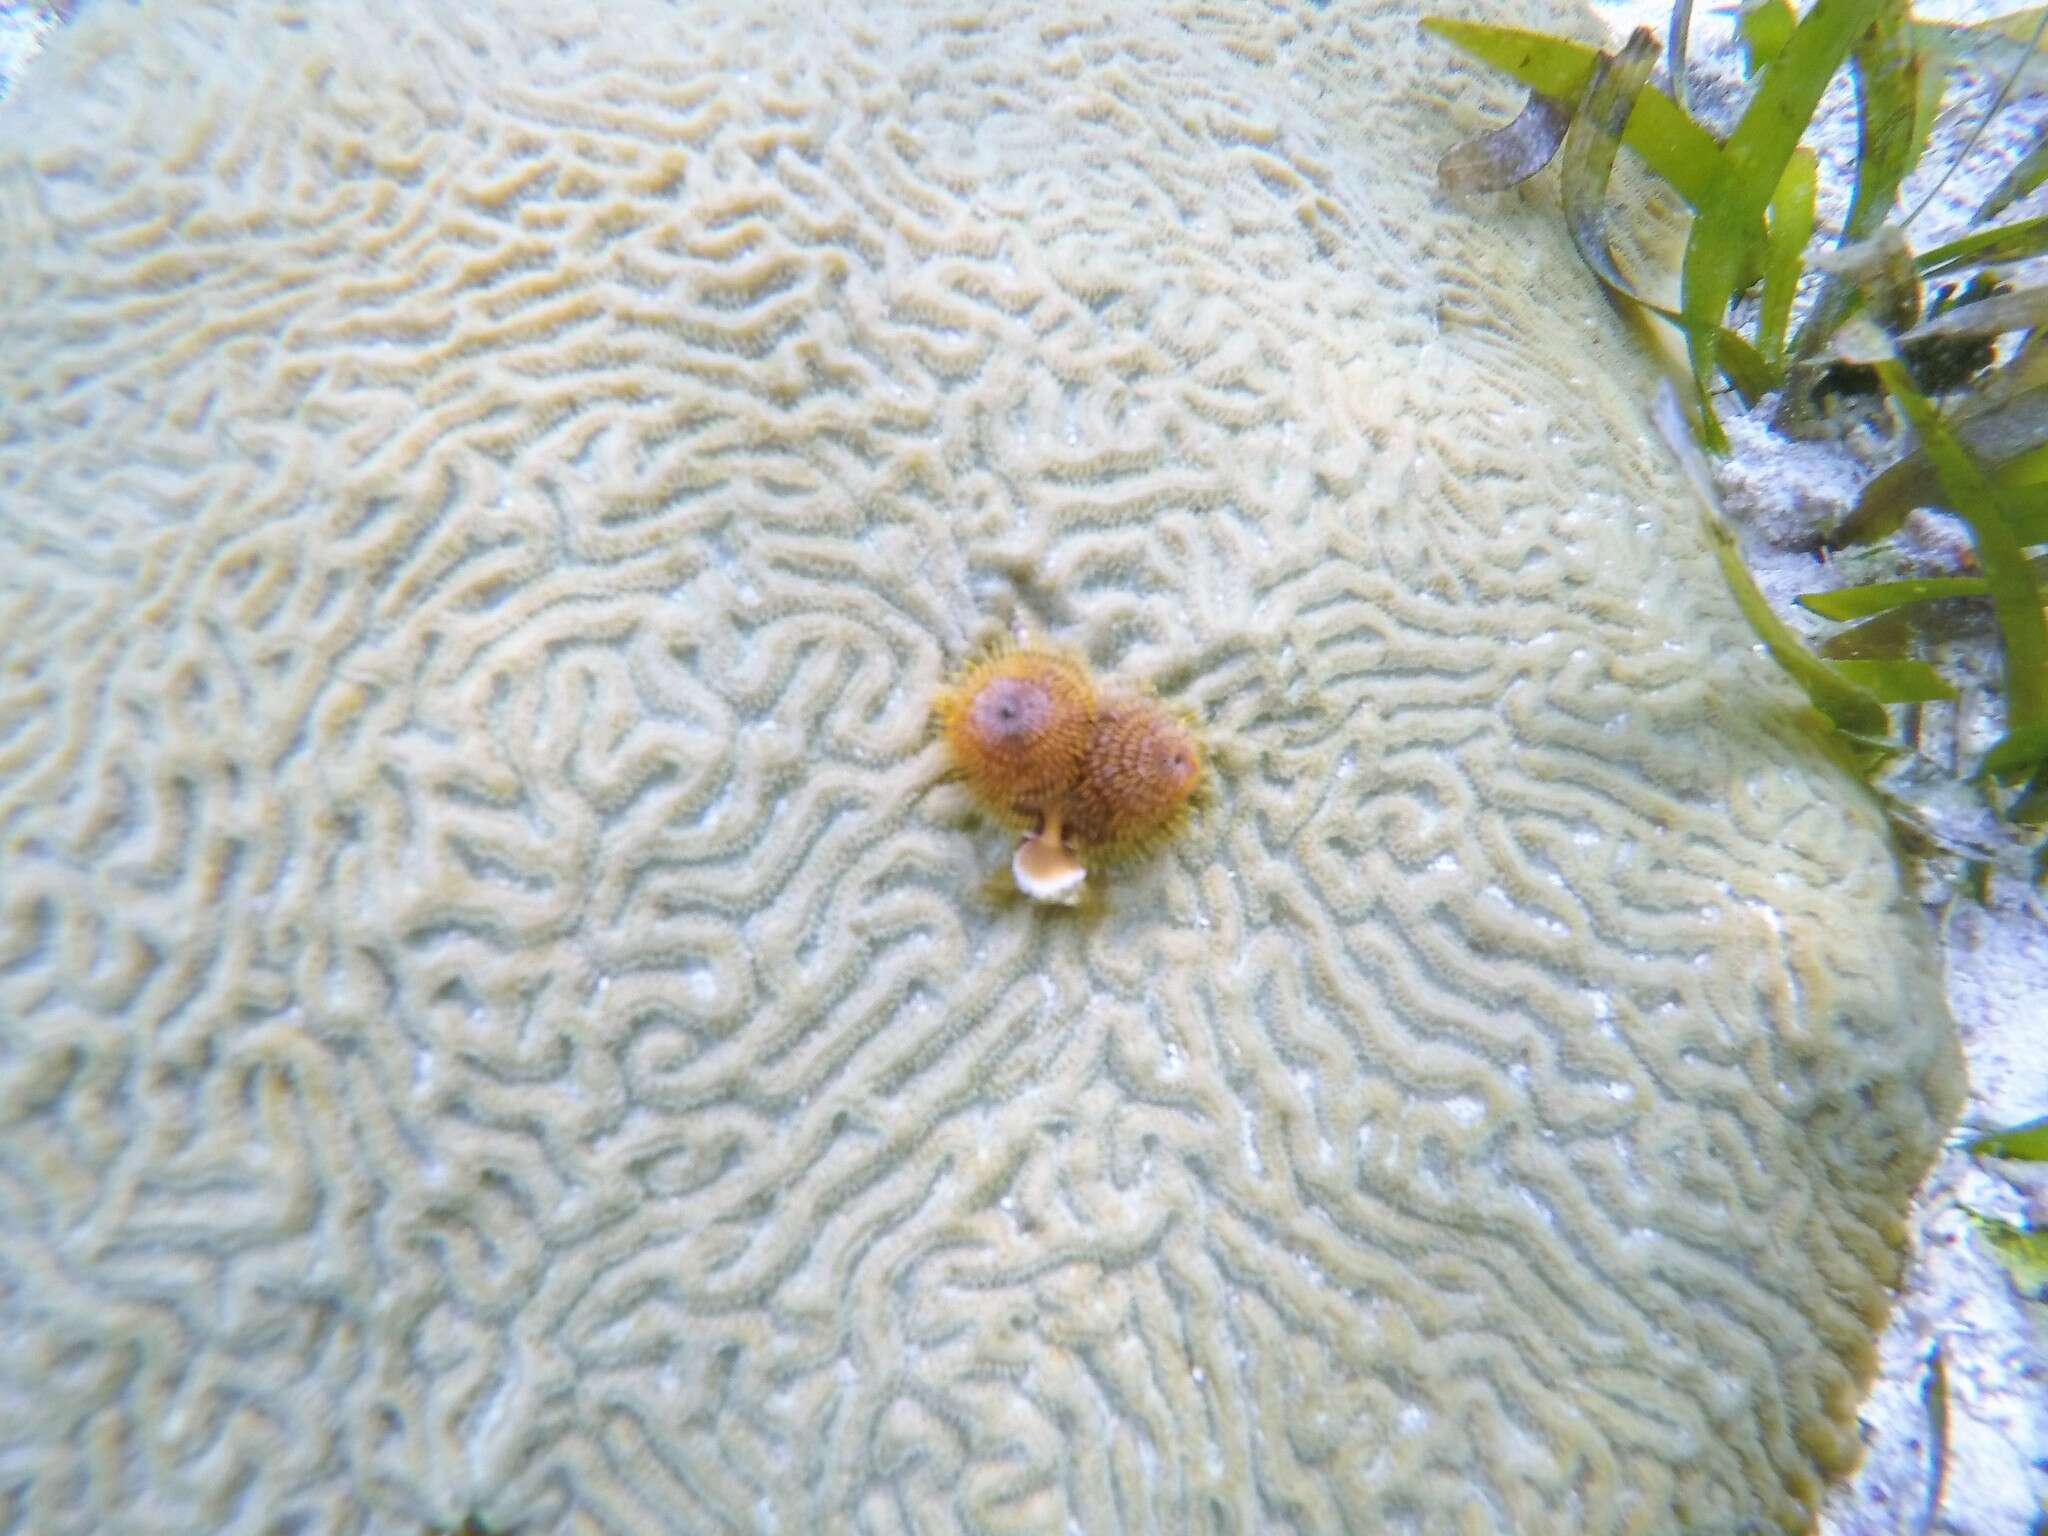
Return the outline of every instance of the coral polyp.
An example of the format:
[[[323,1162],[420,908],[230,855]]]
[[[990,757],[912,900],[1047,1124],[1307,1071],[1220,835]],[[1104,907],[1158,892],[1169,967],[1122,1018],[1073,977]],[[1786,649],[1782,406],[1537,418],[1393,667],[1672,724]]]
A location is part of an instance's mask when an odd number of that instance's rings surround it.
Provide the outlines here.
[[[1100,701],[1079,776],[1066,802],[1065,834],[1086,863],[1110,863],[1145,852],[1177,831],[1203,778],[1202,751],[1188,725],[1158,701],[1147,696],[1120,694]]]
[[[936,713],[952,768],[989,813],[1026,833],[1011,863],[1018,890],[1038,901],[1067,905],[1078,901],[1089,868],[1141,854],[1177,830],[1202,779],[1202,755],[1189,726],[1150,696],[1120,690],[1099,698],[1085,667],[1068,657],[1033,647],[1004,650],[970,667],[963,678],[939,697]]]
[[[959,683],[939,698],[937,711],[951,765],[988,810],[1013,824],[1033,826],[1074,783],[1089,743],[1094,717],[1094,691],[1086,670],[1072,659],[1039,648],[1006,649],[971,667]]]

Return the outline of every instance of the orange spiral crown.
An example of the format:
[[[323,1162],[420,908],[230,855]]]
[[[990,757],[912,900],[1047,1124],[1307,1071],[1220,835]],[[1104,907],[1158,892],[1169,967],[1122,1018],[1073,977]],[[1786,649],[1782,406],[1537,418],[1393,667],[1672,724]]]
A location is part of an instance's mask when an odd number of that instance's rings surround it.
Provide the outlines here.
[[[1006,649],[970,667],[960,682],[939,697],[937,712],[950,763],[987,810],[1012,823],[1033,824],[1072,786],[1088,743],[1094,714],[1094,690],[1085,669],[1076,662],[1045,650]]]

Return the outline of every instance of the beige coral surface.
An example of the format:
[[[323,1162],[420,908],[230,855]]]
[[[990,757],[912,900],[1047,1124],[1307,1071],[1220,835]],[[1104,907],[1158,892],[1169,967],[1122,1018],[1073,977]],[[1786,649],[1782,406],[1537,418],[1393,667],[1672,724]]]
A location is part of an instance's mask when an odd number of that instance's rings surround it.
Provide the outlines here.
[[[92,6],[0,110],[0,1531],[408,1531],[470,1512],[537,1531],[1715,1531],[1806,1520],[1825,1470],[1846,1462],[1905,1204],[1958,1092],[1937,975],[1872,806],[1803,743],[1786,690],[1752,652],[1641,415],[1646,373],[1540,201],[1439,202],[1430,166],[1501,101],[1394,7],[240,3]],[[1088,914],[1036,912],[983,894],[1009,851],[939,778],[928,701],[976,641],[1029,627],[1199,714],[1220,789],[1194,830]]]

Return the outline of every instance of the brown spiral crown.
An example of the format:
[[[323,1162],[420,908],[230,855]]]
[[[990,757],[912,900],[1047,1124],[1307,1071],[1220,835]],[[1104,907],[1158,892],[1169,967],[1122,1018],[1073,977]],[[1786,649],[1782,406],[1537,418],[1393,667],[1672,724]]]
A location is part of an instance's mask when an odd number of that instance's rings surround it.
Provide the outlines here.
[[[1142,851],[1176,830],[1203,778],[1201,751],[1189,727],[1154,698],[1125,694],[1101,698],[1077,778],[1065,801],[1067,836],[1088,862],[1109,861]]]

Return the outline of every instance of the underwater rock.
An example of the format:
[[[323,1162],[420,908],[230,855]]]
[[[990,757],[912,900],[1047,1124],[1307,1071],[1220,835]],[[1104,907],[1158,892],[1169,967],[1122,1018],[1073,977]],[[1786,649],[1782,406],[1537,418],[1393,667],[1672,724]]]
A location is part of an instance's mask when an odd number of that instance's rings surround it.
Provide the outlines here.
[[[1848,1462],[1904,1208],[1956,1100],[1955,1043],[1877,811],[1801,734],[1796,699],[1752,648],[1641,412],[1650,376],[1540,199],[1439,199],[1434,164],[1512,103],[1393,6],[192,3],[89,6],[0,109],[0,1510],[33,1532],[395,1530],[478,1515],[494,1529],[1690,1532],[1806,1522],[1826,1474]],[[1088,920],[976,899],[995,844],[961,832],[928,702],[990,624],[1045,634],[1192,710],[1217,761],[1215,802]],[[1575,11],[1498,8],[1497,19],[1579,26]]]

